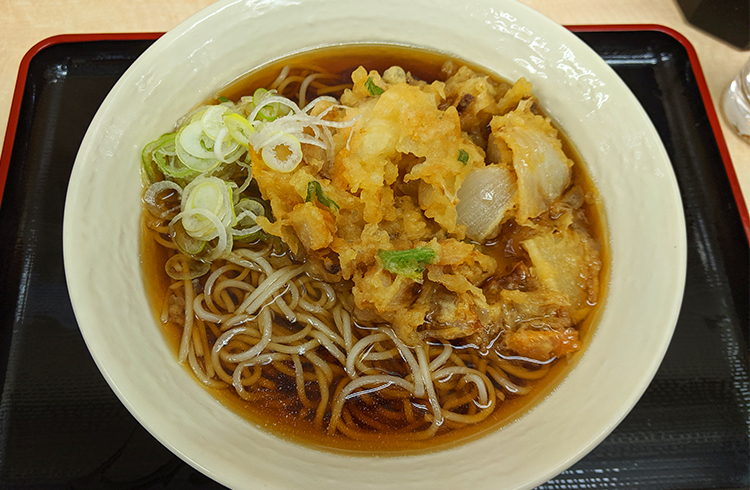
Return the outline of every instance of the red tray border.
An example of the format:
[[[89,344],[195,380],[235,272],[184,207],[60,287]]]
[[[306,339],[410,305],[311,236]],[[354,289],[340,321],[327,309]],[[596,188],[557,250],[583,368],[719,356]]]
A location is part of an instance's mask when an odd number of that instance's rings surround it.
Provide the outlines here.
[[[709,121],[725,168],[745,233],[746,239],[750,245],[750,215],[742,191],[721,127],[701,65],[694,47],[686,37],[674,29],[659,24],[603,25],[570,25],[564,26],[573,32],[632,31],[656,31],[664,33],[675,39],[686,49]]]
[[[679,42],[686,49],[717,145],[721,155],[748,242],[750,243],[750,217],[723,134],[715,108],[695,49],[686,37],[672,28],[655,24],[604,24],[600,25],[569,25],[565,27],[574,32],[639,31],[657,31],[667,34]],[[28,70],[31,61],[35,56],[48,47],[59,44],[96,41],[139,40],[156,40],[164,33],[143,32],[141,33],[111,33],[69,34],[53,36],[39,42],[26,53],[21,62],[12,100],[7,127],[0,157],[0,204],[2,199],[10,163],[15,136],[19,119]]]
[[[37,43],[24,56],[20,64],[11,104],[7,126],[0,156],[0,205],[1,205],[11,159],[23,98],[29,67],[33,58],[44,50],[54,45],[83,42],[101,41],[136,40],[154,40],[160,37],[164,33],[150,33],[105,33],[83,34],[66,34],[49,37]]]

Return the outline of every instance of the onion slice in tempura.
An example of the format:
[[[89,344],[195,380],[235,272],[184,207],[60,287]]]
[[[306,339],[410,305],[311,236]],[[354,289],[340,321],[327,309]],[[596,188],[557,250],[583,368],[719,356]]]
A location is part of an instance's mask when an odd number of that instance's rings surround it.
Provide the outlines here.
[[[518,182],[518,205],[516,219],[519,224],[523,224],[545,212],[570,184],[572,161],[564,153],[557,132],[552,126],[549,119],[531,112],[532,100],[526,100],[519,103],[518,108],[507,114],[493,118],[491,125],[492,132],[501,138],[512,151],[512,163]]]
[[[473,240],[482,241],[496,233],[500,225],[509,218],[514,204],[517,191],[516,179],[512,172],[504,165],[490,165],[473,170],[468,174],[457,193],[460,202],[456,205],[457,223],[466,226],[466,236]]]

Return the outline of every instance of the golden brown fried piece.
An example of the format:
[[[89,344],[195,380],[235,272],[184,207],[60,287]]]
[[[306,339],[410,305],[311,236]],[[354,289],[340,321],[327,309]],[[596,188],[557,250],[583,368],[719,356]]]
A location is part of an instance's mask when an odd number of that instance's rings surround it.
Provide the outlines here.
[[[363,323],[390,323],[401,340],[413,345],[423,338],[466,339],[484,346],[496,341],[498,347],[541,362],[577,350],[580,344],[574,327],[589,311],[598,294],[599,252],[593,240],[577,221],[574,211],[582,202],[569,192],[572,162],[564,154],[557,133],[546,117],[538,115],[530,84],[521,78],[513,87],[498,83],[465,67],[447,67],[452,76],[444,82],[418,82],[398,68],[383,74],[359,67],[352,75],[353,86],[340,98],[344,107],[330,112],[330,120],[345,121],[357,118],[353,125],[334,131],[335,157],[303,146],[304,161],[289,174],[280,174],[253,159],[253,172],[264,198],[271,202],[274,220],[258,219],[264,230],[287,241],[294,252],[310,257],[311,273],[348,281],[346,288],[355,319]],[[514,244],[513,268],[504,272],[509,259],[501,259],[502,265],[479,244],[466,240],[466,229],[457,219],[458,190],[471,171],[500,162],[512,176],[513,192],[500,222],[517,222],[523,229]],[[406,273],[384,263],[383,252],[416,250],[425,247],[435,252],[431,260],[404,262],[411,270]],[[318,182],[326,200],[310,199],[308,188],[312,181]]]

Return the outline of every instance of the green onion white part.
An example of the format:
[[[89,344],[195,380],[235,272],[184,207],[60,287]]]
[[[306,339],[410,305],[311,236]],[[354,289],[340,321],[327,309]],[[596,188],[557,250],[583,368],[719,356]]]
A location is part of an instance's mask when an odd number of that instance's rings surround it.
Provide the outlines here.
[[[296,169],[303,157],[302,144],[312,145],[323,149],[331,160],[334,154],[334,143],[331,129],[351,127],[358,118],[343,122],[331,121],[324,119],[333,109],[343,107],[333,97],[321,96],[308,103],[302,109],[290,99],[277,94],[275,90],[257,89],[253,96],[243,97],[236,104],[223,98],[221,104],[201,106],[186,115],[174,132],[165,134],[145,147],[142,153],[142,176],[149,185],[143,199],[151,213],[163,219],[171,218],[169,227],[174,243],[189,262],[174,260],[165,267],[173,279],[199,278],[207,269],[192,262],[205,263],[230,255],[234,241],[254,241],[266,237],[261,228],[256,222],[257,218],[266,215],[266,209],[262,202],[243,195],[252,182],[252,169],[248,151],[250,145],[270,168],[281,173],[287,173]],[[180,205],[168,210],[158,207],[157,196],[167,190],[174,190],[180,198]],[[331,104],[316,117],[309,114],[316,105],[324,101]]]

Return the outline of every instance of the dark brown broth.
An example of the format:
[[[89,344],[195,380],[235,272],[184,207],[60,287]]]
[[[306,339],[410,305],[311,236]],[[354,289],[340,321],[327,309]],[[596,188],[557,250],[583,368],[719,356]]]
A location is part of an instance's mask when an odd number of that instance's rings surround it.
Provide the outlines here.
[[[584,347],[569,358],[556,361],[546,376],[533,384],[532,392],[522,397],[508,396],[505,401],[499,402],[493,414],[480,423],[449,431],[423,441],[406,441],[396,436],[386,434],[374,440],[354,441],[341,435],[329,436],[325,430],[321,431],[308,418],[300,419],[294,411],[301,406],[297,399],[295,378],[272,374],[269,367],[264,367],[277,384],[277,390],[268,390],[268,399],[251,404],[239,398],[232,389],[209,391],[225,405],[246,419],[279,435],[308,445],[363,455],[378,454],[390,454],[438,449],[469,441],[516,419],[549,394],[581,356],[591,337],[591,328],[597,321],[599,307],[578,327]],[[275,61],[230,84],[216,94],[215,101],[221,96],[234,100],[253,93],[256,88],[269,86],[285,64],[314,65],[340,75],[340,83],[350,83],[350,73],[359,66],[382,72],[390,66],[399,65],[419,79],[430,81],[442,78],[441,69],[445,61],[451,58],[443,54],[408,47],[365,44],[313,50]],[[144,225],[141,240],[144,276],[155,317],[159,319],[163,302],[170,280],[164,271],[164,265],[170,253],[152,240]],[[589,225],[589,231],[600,244],[605,244],[606,230],[602,214],[595,199],[586,201],[584,209]],[[574,181],[594,197],[596,192],[573,145],[563,136],[564,149],[567,155],[575,161]],[[182,327],[169,324],[164,327],[164,332],[176,356]],[[487,252],[499,259],[499,264],[510,263],[504,250],[507,245],[506,241],[485,247]],[[606,247],[602,252],[601,288],[599,306],[603,301],[608,274],[608,257]],[[391,423],[395,426],[406,425],[384,419],[383,423]],[[368,406],[360,401],[359,408],[366,411]],[[461,60],[453,60],[460,64],[468,64]],[[194,376],[186,364],[187,373]],[[479,71],[487,71],[477,67],[471,67]],[[332,387],[336,386],[338,380],[334,379]],[[520,384],[526,382],[511,378]],[[500,83],[505,82],[494,77]]]

